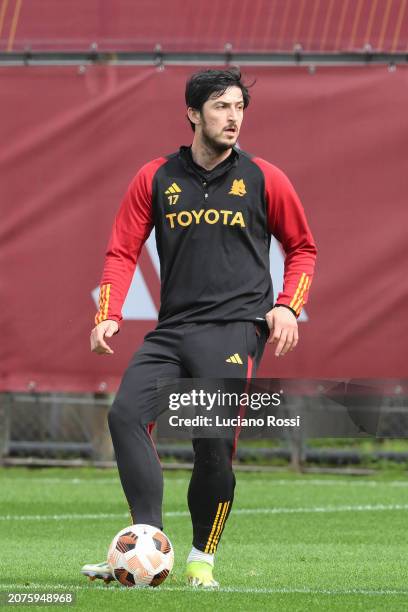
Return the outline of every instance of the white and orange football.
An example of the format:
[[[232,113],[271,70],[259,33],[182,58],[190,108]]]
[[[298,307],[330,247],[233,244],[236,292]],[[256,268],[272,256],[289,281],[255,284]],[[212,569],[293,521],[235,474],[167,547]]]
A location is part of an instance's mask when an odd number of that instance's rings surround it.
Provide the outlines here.
[[[174,552],[170,540],[160,529],[146,524],[136,524],[122,529],[114,538],[109,548],[108,555],[108,562],[113,574],[118,582],[127,587],[145,587],[150,586],[155,587],[159,585],[167,578],[174,564]]]

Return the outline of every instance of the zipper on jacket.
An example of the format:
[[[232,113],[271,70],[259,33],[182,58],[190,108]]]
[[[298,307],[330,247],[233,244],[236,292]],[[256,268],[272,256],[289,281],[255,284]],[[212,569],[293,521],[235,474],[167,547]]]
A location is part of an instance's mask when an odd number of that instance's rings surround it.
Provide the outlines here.
[[[207,201],[209,196],[207,188],[208,188],[208,181],[203,178],[202,177],[201,181],[204,191],[204,197],[205,201]]]

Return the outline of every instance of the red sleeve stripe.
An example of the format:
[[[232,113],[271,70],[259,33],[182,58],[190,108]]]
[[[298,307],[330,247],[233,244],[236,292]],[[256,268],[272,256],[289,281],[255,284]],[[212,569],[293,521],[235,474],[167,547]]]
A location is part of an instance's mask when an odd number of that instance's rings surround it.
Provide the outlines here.
[[[96,325],[108,318],[109,300],[110,294],[111,284],[105,284],[100,287],[99,302],[99,310],[95,317],[95,323]]]
[[[305,302],[303,298],[306,293],[309,289],[311,285],[311,282],[310,277],[306,277],[306,281],[305,285],[301,291],[298,301],[296,303],[293,308],[294,308],[295,312],[299,315]]]
[[[297,287],[296,291],[292,300],[290,303],[290,307],[294,309],[294,304],[298,301],[299,294],[302,290],[305,281],[307,277],[306,273],[302,273],[300,280]]]
[[[103,300],[104,286],[103,284],[100,288],[99,293],[99,306],[98,311],[95,316],[95,322],[96,326],[101,320],[100,318],[101,316],[101,312]]]

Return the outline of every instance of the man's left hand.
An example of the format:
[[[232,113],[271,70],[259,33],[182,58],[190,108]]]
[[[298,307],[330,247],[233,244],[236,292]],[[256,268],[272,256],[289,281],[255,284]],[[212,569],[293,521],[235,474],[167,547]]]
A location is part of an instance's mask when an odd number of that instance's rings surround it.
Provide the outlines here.
[[[277,307],[270,310],[266,315],[266,319],[270,331],[268,341],[269,344],[276,344],[275,357],[284,356],[287,352],[292,350],[296,347],[299,338],[298,333],[298,324],[295,316],[287,307]]]

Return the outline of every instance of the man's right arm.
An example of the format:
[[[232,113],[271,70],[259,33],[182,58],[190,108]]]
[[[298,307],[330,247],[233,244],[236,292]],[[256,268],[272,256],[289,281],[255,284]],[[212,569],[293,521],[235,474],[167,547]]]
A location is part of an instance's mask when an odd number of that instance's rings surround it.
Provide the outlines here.
[[[131,183],[123,200],[114,222],[107,250],[100,287],[99,302],[99,308],[95,318],[95,327],[91,334],[91,350],[98,353],[105,354],[113,352],[103,339],[109,337],[118,331],[120,322],[122,318],[122,307],[129,289],[140,252],[153,227],[152,196],[152,186],[153,178],[157,170],[166,160],[162,158],[158,158],[142,167]]]

